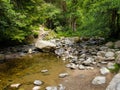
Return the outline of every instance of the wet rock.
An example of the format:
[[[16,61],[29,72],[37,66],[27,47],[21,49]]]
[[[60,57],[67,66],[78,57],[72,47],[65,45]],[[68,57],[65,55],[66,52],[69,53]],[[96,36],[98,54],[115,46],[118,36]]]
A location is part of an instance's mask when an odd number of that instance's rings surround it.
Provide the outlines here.
[[[35,88],[34,86],[32,90],[40,90],[42,88],[39,86],[35,86]]]
[[[105,67],[103,67],[100,69],[100,73],[103,75],[105,75],[111,72]]]
[[[13,88],[19,88],[21,84],[19,83],[15,84],[11,84],[10,87]]]
[[[34,86],[35,85],[39,86],[43,84],[43,82],[39,80],[35,80],[34,82]]]
[[[120,90],[120,73],[119,73],[115,75],[107,87],[106,90]]]
[[[104,84],[106,81],[106,77],[102,76],[97,76],[93,79],[92,83],[93,85],[97,85]]]
[[[68,73],[62,73],[58,75],[60,76],[58,77],[63,78],[69,75]]]
[[[41,70],[41,73],[45,73],[49,71],[47,70],[46,68],[45,70]]]
[[[57,87],[58,86],[49,86],[44,89],[46,90],[58,90]]]

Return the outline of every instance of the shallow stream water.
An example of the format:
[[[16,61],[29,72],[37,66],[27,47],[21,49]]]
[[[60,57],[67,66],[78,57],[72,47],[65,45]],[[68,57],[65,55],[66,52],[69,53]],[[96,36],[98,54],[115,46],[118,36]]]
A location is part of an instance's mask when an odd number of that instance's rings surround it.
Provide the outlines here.
[[[53,85],[51,86],[57,85],[59,84],[60,78],[58,77],[60,73],[62,73],[66,72],[65,63],[61,60],[57,58],[54,54],[44,53],[39,53],[35,54],[30,55],[32,54],[30,54],[25,56],[18,59],[11,60],[7,61],[4,63],[0,64],[0,90],[32,90],[32,89],[34,86],[33,82],[35,81],[33,80],[40,80],[44,82],[43,86],[42,84],[41,86],[41,90],[44,90],[46,86],[50,86]],[[19,83],[23,84],[18,88],[20,89],[14,89],[10,88],[10,85],[15,83]],[[45,73],[41,73],[41,70],[43,70],[46,69],[49,71]]]

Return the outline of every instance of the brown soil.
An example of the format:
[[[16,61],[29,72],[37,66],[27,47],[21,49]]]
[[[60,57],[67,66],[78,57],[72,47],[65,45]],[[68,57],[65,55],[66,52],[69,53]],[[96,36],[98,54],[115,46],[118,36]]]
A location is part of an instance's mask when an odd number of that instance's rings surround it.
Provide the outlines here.
[[[100,76],[100,73],[98,68],[97,68],[93,70],[73,70],[68,72],[70,75],[67,77],[62,79],[61,82],[66,88],[66,90],[106,90],[106,88],[114,75],[111,73],[107,75],[106,76],[106,83],[101,85],[92,85],[92,81],[96,76]]]

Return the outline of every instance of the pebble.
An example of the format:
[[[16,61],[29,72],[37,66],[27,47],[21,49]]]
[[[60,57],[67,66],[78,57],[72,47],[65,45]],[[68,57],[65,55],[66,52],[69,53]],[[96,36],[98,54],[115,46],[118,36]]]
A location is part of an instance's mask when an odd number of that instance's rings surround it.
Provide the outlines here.
[[[39,86],[43,84],[43,82],[39,80],[35,80],[34,83],[34,85],[38,85]]]

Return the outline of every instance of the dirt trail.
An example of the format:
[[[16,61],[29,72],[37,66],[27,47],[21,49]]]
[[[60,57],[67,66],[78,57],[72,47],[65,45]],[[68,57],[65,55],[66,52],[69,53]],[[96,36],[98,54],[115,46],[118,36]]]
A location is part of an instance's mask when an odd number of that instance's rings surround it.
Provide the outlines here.
[[[109,73],[111,74],[106,75],[106,83],[101,85],[92,85],[92,81],[95,77],[100,75],[99,69],[97,68],[93,70],[74,70],[67,72],[70,73],[70,76],[67,77],[62,79],[61,83],[65,86],[66,86],[66,90],[106,90],[106,88],[114,75],[115,74]]]

